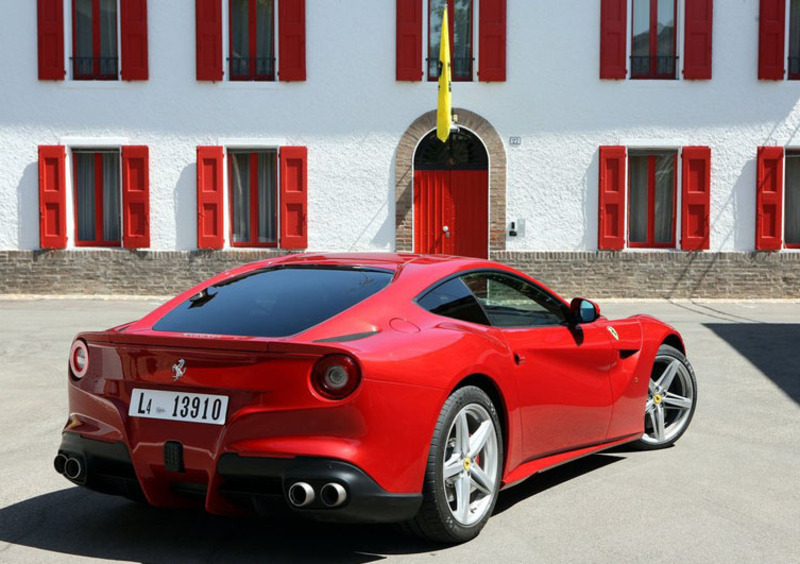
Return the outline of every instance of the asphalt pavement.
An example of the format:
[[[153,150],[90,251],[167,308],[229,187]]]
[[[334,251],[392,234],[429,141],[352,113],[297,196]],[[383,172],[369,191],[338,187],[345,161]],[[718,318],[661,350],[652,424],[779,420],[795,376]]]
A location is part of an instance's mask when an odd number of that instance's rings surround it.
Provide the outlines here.
[[[600,302],[604,313],[613,318],[648,312],[681,330],[698,377],[698,408],[690,429],[674,448],[653,452],[635,452],[623,448],[579,460],[543,473],[501,493],[493,516],[477,540],[456,547],[442,547],[399,535],[388,526],[340,526],[294,521],[216,517],[197,512],[159,510],[77,488],[53,471],[52,463],[67,416],[66,361],[73,334],[81,330],[106,328],[136,318],[156,307],[158,301],[107,299],[0,299],[0,563],[111,561],[159,563],[201,562],[372,562],[380,560],[442,562],[800,562],[800,303],[652,301]]]

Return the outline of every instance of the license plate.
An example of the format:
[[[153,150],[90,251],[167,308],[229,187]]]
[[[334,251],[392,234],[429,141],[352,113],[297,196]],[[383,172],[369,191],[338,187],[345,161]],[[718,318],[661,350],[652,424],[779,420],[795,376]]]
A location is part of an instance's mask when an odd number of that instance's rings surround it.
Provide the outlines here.
[[[228,396],[167,391],[134,389],[132,393],[128,415],[132,417],[139,417],[165,420],[195,422],[222,425],[225,421],[228,402]]]

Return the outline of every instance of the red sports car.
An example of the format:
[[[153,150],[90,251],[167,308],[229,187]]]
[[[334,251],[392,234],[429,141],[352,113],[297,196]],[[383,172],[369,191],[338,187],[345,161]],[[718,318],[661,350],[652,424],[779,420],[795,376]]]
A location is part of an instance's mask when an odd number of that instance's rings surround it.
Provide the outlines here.
[[[200,506],[215,514],[285,510],[320,520],[344,522],[403,522],[414,532],[438,541],[461,542],[477,535],[491,514],[499,492],[543,469],[626,442],[649,450],[671,445],[686,431],[696,406],[696,380],[678,331],[646,315],[610,322],[592,301],[576,297],[570,304],[538,282],[506,266],[486,260],[403,254],[306,255],[264,260],[218,275],[181,295],[137,321],[103,331],[78,334],[69,357],[69,416],[54,468],[74,483],[102,492],[127,496],[161,507]]]

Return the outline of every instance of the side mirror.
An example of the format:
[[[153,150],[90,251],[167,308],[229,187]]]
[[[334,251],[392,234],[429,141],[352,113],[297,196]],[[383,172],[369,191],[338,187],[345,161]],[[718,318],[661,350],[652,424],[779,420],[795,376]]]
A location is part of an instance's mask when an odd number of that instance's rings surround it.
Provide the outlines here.
[[[570,302],[570,314],[574,324],[581,324],[592,323],[600,317],[600,309],[597,304],[584,298],[576,297]]]

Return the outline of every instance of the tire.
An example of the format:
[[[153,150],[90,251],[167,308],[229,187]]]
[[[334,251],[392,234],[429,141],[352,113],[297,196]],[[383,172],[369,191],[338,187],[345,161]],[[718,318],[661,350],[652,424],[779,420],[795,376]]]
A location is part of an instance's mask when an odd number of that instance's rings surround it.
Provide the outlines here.
[[[404,529],[429,540],[446,543],[463,543],[477,536],[491,515],[497,500],[503,467],[503,438],[497,410],[485,392],[473,385],[458,389],[447,399],[438,418],[430,447],[423,488],[423,503],[417,515],[404,525]]]
[[[683,354],[674,347],[664,344],[659,347],[653,366],[645,409],[645,431],[641,438],[630,445],[641,450],[654,450],[670,447],[685,433],[694,415],[697,403],[697,386],[695,373],[692,366]]]

